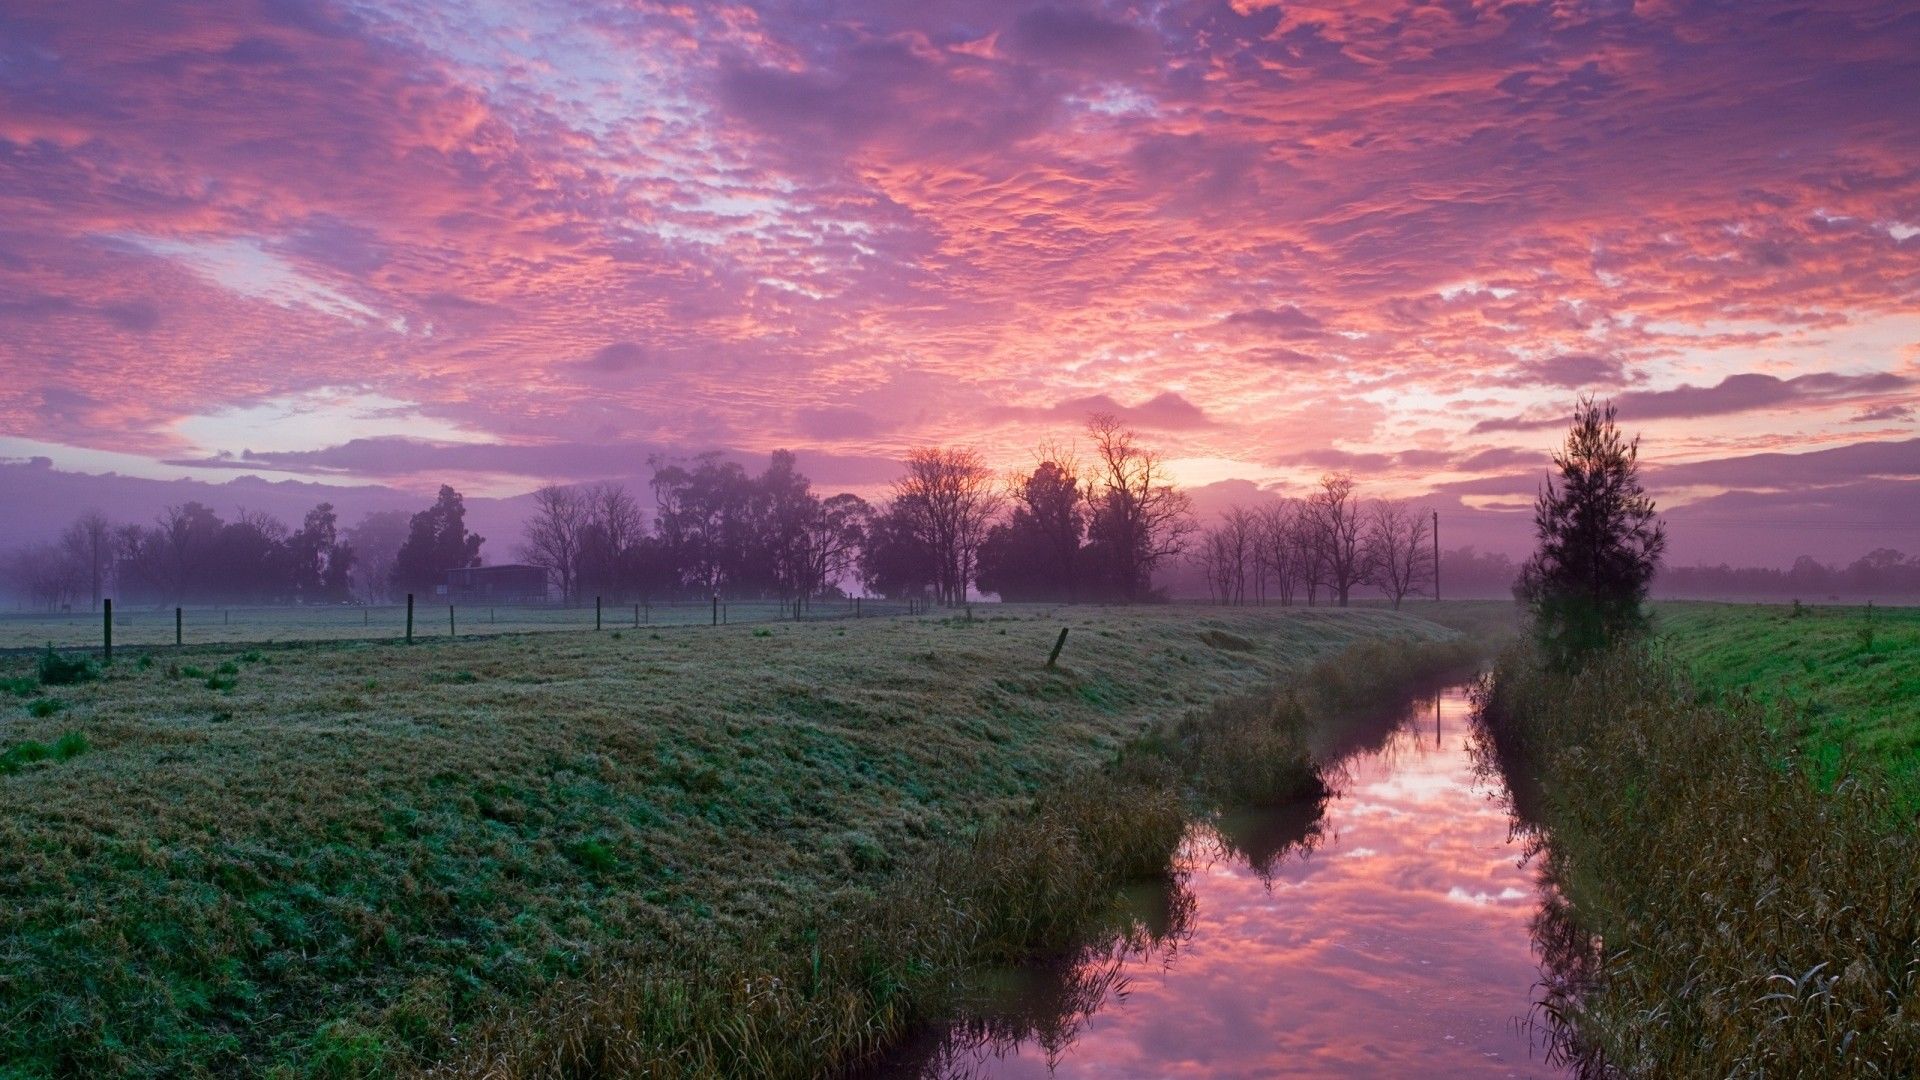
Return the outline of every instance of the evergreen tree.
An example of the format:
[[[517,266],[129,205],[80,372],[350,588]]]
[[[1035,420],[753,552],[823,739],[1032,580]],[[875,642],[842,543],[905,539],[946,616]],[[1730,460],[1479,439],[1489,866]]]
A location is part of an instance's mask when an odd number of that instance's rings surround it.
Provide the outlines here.
[[[1626,441],[1615,426],[1615,409],[1584,395],[1577,403],[1566,443],[1553,459],[1559,483],[1550,478],[1536,500],[1535,525],[1539,547],[1523,568],[1515,593],[1530,610],[1538,640],[1553,664],[1570,667],[1588,652],[1644,629],[1643,603],[1665,547],[1665,527],[1637,477],[1638,440]]]

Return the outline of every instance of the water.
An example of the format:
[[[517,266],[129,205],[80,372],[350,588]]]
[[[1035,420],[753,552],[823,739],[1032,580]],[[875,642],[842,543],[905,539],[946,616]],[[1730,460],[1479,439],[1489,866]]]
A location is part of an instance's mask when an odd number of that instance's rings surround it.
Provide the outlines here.
[[[1137,897],[1127,933],[1091,944],[1080,955],[1051,967],[1004,974],[966,1018],[898,1064],[895,1074],[945,1078],[1374,1076],[1467,1077],[1556,1077],[1527,1021],[1540,971],[1528,928],[1538,897],[1498,794],[1477,777],[1469,750],[1469,701],[1463,688],[1453,688],[1372,730],[1321,733],[1318,753],[1345,777],[1317,821],[1310,809],[1239,815],[1192,827],[1180,854],[1174,886]]]

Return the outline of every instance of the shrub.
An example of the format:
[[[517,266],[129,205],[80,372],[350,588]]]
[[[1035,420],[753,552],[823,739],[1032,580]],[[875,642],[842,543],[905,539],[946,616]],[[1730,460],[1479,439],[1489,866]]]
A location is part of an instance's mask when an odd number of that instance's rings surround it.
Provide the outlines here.
[[[29,714],[37,718],[46,718],[65,708],[65,702],[57,698],[41,698],[32,702],[29,707]]]
[[[72,685],[97,679],[98,672],[91,660],[84,657],[66,658],[49,646],[39,659],[37,667],[39,682],[43,685]]]

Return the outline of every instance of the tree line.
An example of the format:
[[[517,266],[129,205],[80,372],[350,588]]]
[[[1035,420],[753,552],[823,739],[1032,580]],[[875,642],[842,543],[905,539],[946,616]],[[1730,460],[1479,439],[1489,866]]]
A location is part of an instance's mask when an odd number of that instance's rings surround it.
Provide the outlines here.
[[[94,608],[107,595],[133,603],[329,604],[378,601],[401,591],[431,591],[449,568],[478,565],[482,538],[464,529],[464,500],[451,487],[442,487],[435,504],[416,514],[385,510],[366,515],[357,526],[342,530],[334,506],[324,501],[307,512],[296,529],[269,514],[243,510],[231,521],[196,500],[167,507],[150,523],[114,523],[96,509],[81,514],[52,542],[16,550],[4,563],[5,579],[19,600],[53,611],[85,603]]]

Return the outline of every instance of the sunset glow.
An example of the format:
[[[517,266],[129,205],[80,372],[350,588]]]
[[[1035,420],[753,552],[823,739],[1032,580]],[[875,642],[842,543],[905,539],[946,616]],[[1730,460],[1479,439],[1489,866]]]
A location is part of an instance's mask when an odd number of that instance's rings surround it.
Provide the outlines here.
[[[238,474],[511,496],[548,481],[644,477],[649,454],[793,449],[820,486],[876,491],[913,446],[974,444],[1005,468],[1098,410],[1115,411],[1166,450],[1184,484],[1297,489],[1326,469],[1352,469],[1375,491],[1418,496],[1524,536],[1524,508],[1578,390],[1610,396],[1645,442],[1651,483],[1676,518],[1675,556],[1789,558],[1797,548],[1850,557],[1920,526],[1920,15],[1907,3],[1423,2],[630,4],[261,3],[10,5],[0,30],[0,484],[40,456],[60,471],[225,481]]]

